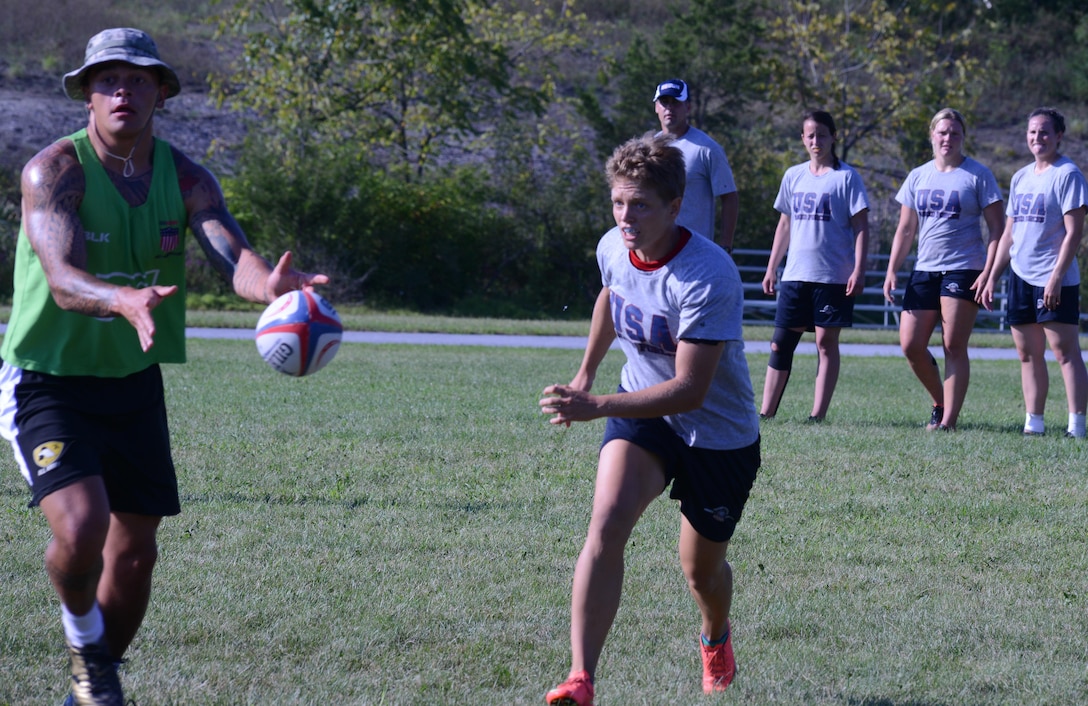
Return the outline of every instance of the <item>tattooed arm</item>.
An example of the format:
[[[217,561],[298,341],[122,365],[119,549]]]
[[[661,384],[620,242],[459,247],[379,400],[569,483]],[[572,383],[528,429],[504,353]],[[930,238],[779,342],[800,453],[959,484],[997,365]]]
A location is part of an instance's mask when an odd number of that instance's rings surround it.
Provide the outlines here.
[[[25,233],[41,264],[55,302],[61,309],[97,317],[123,316],[136,329],[143,350],[147,351],[152,345],[155,327],[151,312],[165,297],[176,293],[177,287],[153,286],[139,289],[114,285],[101,280],[86,271],[87,257],[85,231],[78,212],[85,193],[85,179],[72,142],[63,139],[41,151],[25,167],[22,173],[22,214]]]
[[[291,268],[291,252],[285,252],[274,267],[252,249],[239,225],[229,211],[219,183],[209,171],[175,149],[173,153],[178,172],[179,184],[188,214],[188,225],[214,268],[230,283],[239,296],[252,301],[268,303],[287,291],[329,282],[326,275],[301,273]]]

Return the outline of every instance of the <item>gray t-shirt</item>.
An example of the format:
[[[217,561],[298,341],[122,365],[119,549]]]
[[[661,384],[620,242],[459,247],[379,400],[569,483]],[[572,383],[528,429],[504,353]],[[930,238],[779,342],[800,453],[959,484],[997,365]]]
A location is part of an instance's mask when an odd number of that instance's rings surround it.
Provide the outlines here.
[[[1067,157],[1063,156],[1053,165],[1040,174],[1035,174],[1035,163],[1030,164],[1017,171],[1011,181],[1006,215],[1013,220],[1011,255],[1011,266],[1014,272],[1026,282],[1034,286],[1045,286],[1054,270],[1066,231],[1064,220],[1064,214],[1088,204],[1088,186],[1080,169]],[[1063,278],[1061,286],[1079,285],[1079,268],[1075,257]]]
[[[686,133],[671,143],[684,154],[686,170],[686,184],[682,205],[675,223],[688,228],[692,233],[716,240],[715,219],[718,201],[722,195],[737,191],[730,165],[722,147],[704,132],[694,127],[689,127]]]
[[[663,418],[688,446],[724,450],[743,448],[755,442],[759,434],[758,420],[742,336],[743,293],[740,275],[730,256],[708,239],[686,235],[688,241],[670,257],[653,266],[632,262],[632,253],[623,245],[620,228],[613,228],[601,238],[596,249],[603,285],[610,290],[611,313],[619,344],[627,359],[621,374],[621,384],[626,391],[640,390],[674,378],[677,345],[682,338],[724,342],[724,349],[713,381],[701,408]]]
[[[851,223],[851,217],[869,208],[865,188],[858,172],[842,161],[839,168],[818,176],[810,173],[809,162],[787,168],[773,207],[790,218],[790,238],[782,280],[846,285],[853,271],[855,262],[855,236]]]
[[[1002,193],[990,169],[970,157],[966,157],[958,167],[948,172],[939,171],[932,160],[910,172],[895,198],[900,204],[914,210],[918,214],[917,257],[914,270],[926,272],[937,272],[953,270],[981,270],[985,267],[988,232],[983,233],[983,209],[1002,200]]]

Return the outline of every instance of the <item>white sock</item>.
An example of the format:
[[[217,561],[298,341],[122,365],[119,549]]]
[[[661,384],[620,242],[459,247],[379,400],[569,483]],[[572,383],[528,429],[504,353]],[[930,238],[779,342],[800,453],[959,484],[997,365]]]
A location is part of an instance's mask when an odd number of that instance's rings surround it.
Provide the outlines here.
[[[1044,418],[1042,414],[1035,414],[1027,413],[1024,428],[1024,432],[1035,433],[1039,434],[1044,433]]]
[[[1086,417],[1085,413],[1069,413],[1068,424],[1067,431],[1077,438],[1083,438],[1086,434]]]
[[[62,603],[62,623],[67,640],[75,647],[80,647],[101,642],[104,635],[104,620],[99,606],[96,601],[90,611],[81,617],[73,614]]]

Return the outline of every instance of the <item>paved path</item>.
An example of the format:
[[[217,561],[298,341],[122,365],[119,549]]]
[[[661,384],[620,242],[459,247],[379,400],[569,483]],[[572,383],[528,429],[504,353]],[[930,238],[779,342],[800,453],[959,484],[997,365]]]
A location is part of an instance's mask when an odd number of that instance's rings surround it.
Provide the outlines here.
[[[587,338],[574,336],[532,336],[480,334],[402,333],[345,331],[343,341],[353,343],[503,347],[526,348],[584,349]],[[841,344],[841,353],[845,356],[856,356],[903,357],[898,345],[854,344]],[[186,335],[195,338],[217,338],[240,339],[252,337],[252,332],[246,329],[189,328]],[[1015,350],[1011,348],[970,348],[971,359],[1012,360],[1018,358]],[[750,341],[745,344],[748,353],[770,353],[769,341]],[[816,348],[813,342],[801,342],[796,353],[804,355],[816,355]],[[932,354],[943,359],[943,350],[931,347]],[[1048,352],[1048,358],[1053,356]]]
[[[575,336],[525,336],[521,335],[413,333],[345,331],[343,341],[351,343],[431,345],[566,349],[583,350],[586,344],[586,338]],[[880,357],[903,357],[900,348],[895,345],[865,344],[847,344],[841,344],[841,353],[845,356]],[[190,327],[185,330],[188,338],[226,339],[238,340],[253,337],[250,329]],[[978,360],[1015,360],[1018,354],[1011,348],[969,348],[970,358]],[[748,341],[745,350],[750,353],[770,353],[769,341]],[[801,342],[796,353],[803,355],[816,355],[816,348],[813,342]],[[939,348],[930,347],[934,357],[943,358],[943,351]],[[0,335],[6,330],[6,325],[0,324]],[[1047,360],[1053,360],[1053,355],[1048,349]]]
[[[351,343],[431,345],[566,349],[583,350],[586,344],[586,338],[575,336],[525,336],[521,335],[413,333],[345,331],[343,341]],[[900,348],[895,345],[865,344],[847,344],[841,344],[841,353],[845,356],[880,357],[903,357]],[[185,330],[189,338],[227,339],[246,339],[253,335],[249,329],[191,327]],[[981,360],[1015,360],[1018,354],[1011,348],[969,348],[970,359]],[[771,344],[767,341],[747,341],[746,352],[769,354]],[[801,342],[796,353],[803,355],[816,355],[816,348],[813,342]],[[943,351],[939,348],[930,347],[934,357],[943,358]],[[0,324],[0,335],[6,330],[6,325]],[[1048,349],[1047,360],[1053,360],[1053,354]],[[1088,357],[1088,349],[1083,354]]]

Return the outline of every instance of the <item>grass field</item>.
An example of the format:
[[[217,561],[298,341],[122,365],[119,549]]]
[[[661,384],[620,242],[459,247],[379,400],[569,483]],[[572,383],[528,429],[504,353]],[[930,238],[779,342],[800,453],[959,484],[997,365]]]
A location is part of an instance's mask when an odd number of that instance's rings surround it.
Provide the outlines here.
[[[193,341],[188,365],[165,368],[175,452],[183,496],[183,515],[164,521],[153,602],[122,673],[129,694],[140,706],[210,704],[535,704],[568,670],[569,584],[588,518],[601,421],[557,430],[535,408],[542,386],[571,377],[581,356],[577,351],[345,345],[328,369],[302,381],[276,375],[259,360],[251,341]],[[800,355],[780,415],[763,426],[764,465],[730,550],[738,584],[733,614],[739,675],[727,694],[703,697],[695,638],[699,622],[676,559],[678,510],[664,498],[652,505],[631,540],[623,604],[598,671],[598,706],[641,704],[834,704],[846,706],[1088,704],[1088,444],[1064,439],[1064,391],[1055,368],[1047,413],[1048,437],[1024,440],[1018,433],[1023,413],[1016,361],[978,361],[958,434],[926,434],[920,427],[929,413],[922,392],[901,358],[847,358],[827,423],[807,425],[816,359]],[[66,683],[59,610],[41,565],[48,532],[39,511],[26,509],[26,487],[7,453],[0,455],[0,704],[60,704]],[[612,353],[597,380],[603,390],[615,385],[622,356]],[[750,358],[755,390],[761,390],[766,356]]]

